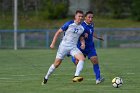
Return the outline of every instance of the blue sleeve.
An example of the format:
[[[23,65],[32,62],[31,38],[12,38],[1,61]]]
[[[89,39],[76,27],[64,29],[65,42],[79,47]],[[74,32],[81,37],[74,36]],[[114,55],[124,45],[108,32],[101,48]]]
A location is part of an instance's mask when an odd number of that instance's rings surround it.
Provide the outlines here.
[[[81,35],[83,37],[85,37],[85,32],[86,34],[85,30]]]
[[[84,37],[85,37],[86,29],[85,21],[84,23],[83,21],[81,25],[83,26],[84,30],[84,32],[80,35]]]
[[[85,37],[85,33],[88,33],[85,31],[87,31],[85,26],[83,26],[84,30],[84,32],[80,35],[84,37]]]
[[[69,21],[65,23],[61,28],[63,31],[66,31],[71,23],[73,23],[73,21]]]

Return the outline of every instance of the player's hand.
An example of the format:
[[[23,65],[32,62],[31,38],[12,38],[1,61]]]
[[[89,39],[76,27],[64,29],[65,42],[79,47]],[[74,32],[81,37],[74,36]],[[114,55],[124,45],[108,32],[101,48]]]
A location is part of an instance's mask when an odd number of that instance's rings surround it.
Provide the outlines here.
[[[98,39],[104,41],[103,37],[98,37]]]
[[[83,44],[79,47],[84,50],[85,48],[85,44]]]
[[[88,38],[88,33],[83,34],[86,35],[83,37]]]
[[[51,50],[52,49],[55,47],[52,43],[50,46]]]

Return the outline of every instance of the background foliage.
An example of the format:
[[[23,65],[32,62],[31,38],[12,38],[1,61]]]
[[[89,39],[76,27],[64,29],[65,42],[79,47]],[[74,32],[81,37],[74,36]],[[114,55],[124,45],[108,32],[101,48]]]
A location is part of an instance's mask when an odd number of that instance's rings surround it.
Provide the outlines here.
[[[19,6],[19,14],[22,16],[27,17],[33,15],[34,15],[41,18],[48,19],[56,19],[68,17],[69,0],[18,0]],[[113,18],[130,18],[134,20],[140,20],[140,0],[90,0],[90,9],[94,11],[96,15],[98,14],[100,16],[109,16]],[[13,1],[15,0],[0,0],[0,15],[5,16],[11,14],[12,14],[13,8]]]

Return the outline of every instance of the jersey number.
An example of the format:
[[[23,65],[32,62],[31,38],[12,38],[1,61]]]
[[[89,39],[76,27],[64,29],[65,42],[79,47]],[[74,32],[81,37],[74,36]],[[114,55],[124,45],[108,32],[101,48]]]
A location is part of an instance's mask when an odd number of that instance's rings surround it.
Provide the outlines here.
[[[78,29],[76,27],[74,30],[74,33],[78,33]]]

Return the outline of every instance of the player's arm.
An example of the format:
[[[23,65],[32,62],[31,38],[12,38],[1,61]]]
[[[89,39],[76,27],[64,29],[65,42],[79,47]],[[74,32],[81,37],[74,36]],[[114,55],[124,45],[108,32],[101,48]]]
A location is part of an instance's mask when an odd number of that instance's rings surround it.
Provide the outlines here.
[[[55,34],[51,44],[50,47],[50,48],[54,48],[55,46],[56,40],[57,42],[58,36],[64,31],[60,28]]]
[[[104,41],[103,37],[98,37],[94,32],[93,36],[94,38]]]
[[[85,40],[83,36],[80,37],[81,49],[85,49]]]

